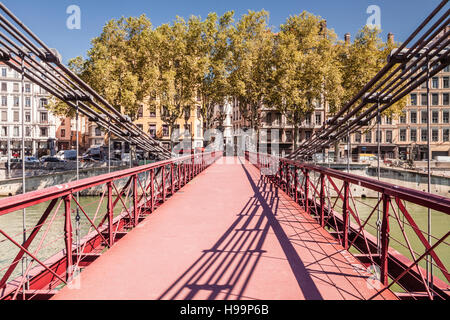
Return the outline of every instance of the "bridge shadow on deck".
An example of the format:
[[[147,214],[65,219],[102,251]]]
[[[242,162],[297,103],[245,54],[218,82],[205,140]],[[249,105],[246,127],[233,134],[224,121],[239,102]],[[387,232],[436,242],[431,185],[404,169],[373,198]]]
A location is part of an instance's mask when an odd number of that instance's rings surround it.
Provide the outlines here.
[[[278,189],[271,183],[265,182],[261,175],[256,185],[254,179],[241,161],[242,167],[250,184],[253,188],[254,194],[237,215],[236,219],[211,248],[204,250],[202,254],[158,299],[182,300],[203,299],[211,300],[216,299],[257,299],[257,297],[249,297],[244,294],[254,272],[264,253],[263,246],[269,232],[274,232],[305,299],[318,300],[323,299],[310,274],[296,251],[290,238],[285,232],[276,217],[279,204]],[[268,257],[265,254],[264,258],[285,259],[278,257]]]

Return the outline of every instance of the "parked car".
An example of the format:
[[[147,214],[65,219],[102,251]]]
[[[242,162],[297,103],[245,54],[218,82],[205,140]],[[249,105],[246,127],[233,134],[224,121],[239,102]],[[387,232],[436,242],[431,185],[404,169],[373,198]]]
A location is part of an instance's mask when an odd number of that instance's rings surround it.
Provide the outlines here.
[[[76,150],[60,150],[56,155],[56,157],[62,160],[77,160],[77,155]]]
[[[28,163],[39,163],[39,159],[35,157],[31,156],[27,156],[26,158],[25,156],[25,162]]]
[[[95,146],[90,148],[83,154],[82,159],[85,161],[92,161],[92,160],[96,161],[100,161],[104,159],[105,157],[104,151],[102,146]]]
[[[56,157],[52,156],[44,156],[42,157],[41,157],[40,161],[43,162],[65,162],[65,160],[62,160]]]

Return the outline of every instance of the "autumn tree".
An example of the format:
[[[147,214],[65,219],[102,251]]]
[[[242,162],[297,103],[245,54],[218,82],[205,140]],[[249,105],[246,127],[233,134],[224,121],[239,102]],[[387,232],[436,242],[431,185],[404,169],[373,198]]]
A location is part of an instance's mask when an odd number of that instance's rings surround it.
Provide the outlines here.
[[[272,80],[269,86],[269,94],[266,101],[275,107],[285,115],[288,120],[294,127],[293,147],[296,148],[299,125],[306,115],[310,114],[317,106],[328,104],[332,106],[339,105],[342,95],[341,78],[335,46],[336,42],[336,35],[331,30],[327,29],[325,21],[319,17],[303,11],[301,14],[289,17],[284,25],[282,25],[276,39],[275,51],[272,57]]]
[[[230,43],[231,57],[229,83],[231,89],[230,92],[236,99],[239,109],[244,119],[250,123],[251,128],[256,131],[257,141],[259,141],[259,130],[261,123],[264,100],[268,93],[268,82],[270,81],[272,66],[272,62],[271,58],[274,50],[274,34],[268,27],[268,12],[264,11],[255,12],[250,10],[247,14],[243,15],[231,32]]]

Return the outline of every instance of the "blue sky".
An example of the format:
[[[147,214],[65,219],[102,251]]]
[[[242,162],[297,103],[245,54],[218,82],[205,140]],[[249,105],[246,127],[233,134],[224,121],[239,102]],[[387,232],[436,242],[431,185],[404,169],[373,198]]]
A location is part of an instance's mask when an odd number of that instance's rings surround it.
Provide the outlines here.
[[[340,39],[343,39],[345,33],[349,32],[354,36],[356,32],[364,26],[369,16],[366,12],[369,5],[378,5],[381,10],[381,24],[384,40],[388,32],[394,33],[396,41],[404,41],[407,37],[430,12],[439,4],[442,0],[277,0],[273,1],[259,0],[229,0],[225,1],[205,0],[104,0],[6,0],[2,2],[11,10],[49,46],[57,49],[62,55],[64,61],[79,55],[85,56],[86,52],[90,47],[90,40],[100,34],[102,28],[106,21],[123,16],[137,16],[143,13],[147,15],[155,26],[172,21],[178,15],[186,18],[192,15],[198,15],[204,18],[208,13],[213,11],[222,14],[229,10],[234,10],[237,18],[251,9],[256,10],[264,9],[270,12],[270,25],[276,27],[283,23],[288,16],[297,14],[305,10],[327,19],[328,27],[334,29]],[[81,8],[81,30],[69,30],[66,26],[67,17],[66,8],[73,3]]]

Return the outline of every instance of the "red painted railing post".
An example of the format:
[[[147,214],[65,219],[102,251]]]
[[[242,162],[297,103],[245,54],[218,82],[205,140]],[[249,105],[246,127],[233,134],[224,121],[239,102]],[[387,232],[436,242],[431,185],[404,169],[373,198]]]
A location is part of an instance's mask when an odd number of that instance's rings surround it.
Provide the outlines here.
[[[304,205],[306,213],[310,214],[309,201],[309,171],[310,170],[306,169],[302,172],[304,172],[305,180],[305,184],[304,188],[305,192],[305,196],[304,201],[305,201]]]
[[[295,178],[294,185],[294,199],[297,204],[298,202],[298,168],[294,165],[295,174],[294,175],[294,180]]]
[[[320,179],[320,183],[321,187],[320,192],[320,223],[321,227],[325,227],[324,217],[325,207],[325,175],[322,173],[321,172]]]
[[[290,191],[290,165],[286,163],[285,165],[286,171],[286,193],[289,195],[287,196],[291,196]]]
[[[64,197],[65,209],[65,222],[64,226],[65,234],[65,244],[67,264],[66,267],[66,281],[69,282],[72,280],[73,273],[73,269],[72,246],[72,233],[71,210],[71,205],[72,195],[70,194]]]
[[[184,182],[183,185],[186,185],[187,181],[187,165],[184,161],[183,163],[183,178]]]
[[[178,176],[177,174],[178,180],[178,189],[181,189],[182,177],[182,167],[179,162],[177,165]]]
[[[107,208],[108,222],[108,238],[110,248],[112,246],[114,242],[113,231],[113,212],[112,187],[112,182],[108,182],[107,184],[108,196]]]
[[[151,169],[151,178],[150,176],[151,182],[150,180],[151,188],[151,210],[152,214],[154,212],[155,196],[154,184],[155,176],[155,170],[153,169]]]
[[[164,203],[166,199],[166,187],[165,170],[165,166],[162,166],[161,169],[162,185],[162,199]]]
[[[388,285],[388,259],[389,237],[390,228],[389,225],[389,212],[390,198],[387,194],[383,194],[383,218],[381,228],[381,263],[380,267],[381,275],[381,281],[385,286]]]
[[[175,188],[174,175],[174,165],[175,164],[171,163],[171,194],[172,196],[175,192]]]
[[[138,224],[139,215],[138,210],[138,192],[137,183],[138,185],[137,179],[138,179],[137,175],[134,175],[133,178],[133,208],[134,222],[134,226],[137,226]]]
[[[343,244],[342,244],[345,249],[348,249],[348,242],[349,222],[349,184],[346,180],[344,183],[344,189],[343,210],[343,233],[344,231],[342,242],[343,240]]]

